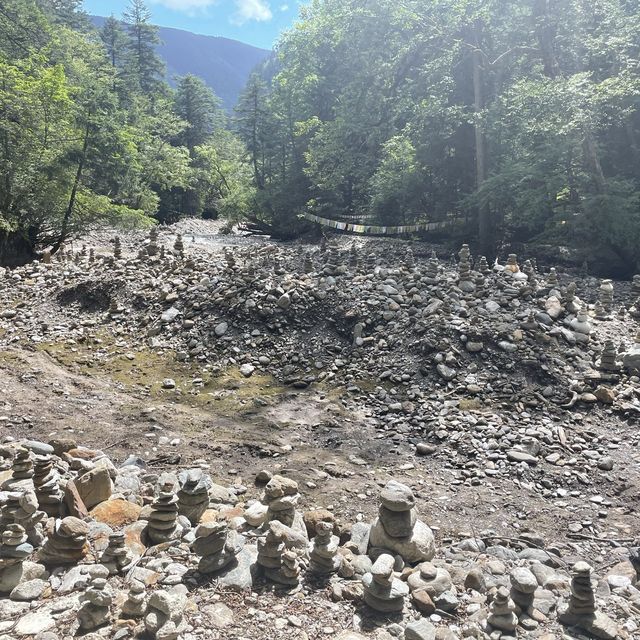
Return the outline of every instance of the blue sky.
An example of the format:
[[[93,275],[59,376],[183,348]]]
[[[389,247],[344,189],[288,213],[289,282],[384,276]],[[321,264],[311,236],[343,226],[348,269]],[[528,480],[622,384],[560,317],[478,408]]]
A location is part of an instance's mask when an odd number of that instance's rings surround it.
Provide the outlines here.
[[[281,31],[291,26],[298,12],[298,0],[147,0],[146,4],[152,13],[152,21],[161,26],[178,28],[201,34],[227,37],[267,49],[272,47]],[[114,15],[119,18],[129,3],[128,0],[84,0],[85,10],[90,14],[104,16]]]

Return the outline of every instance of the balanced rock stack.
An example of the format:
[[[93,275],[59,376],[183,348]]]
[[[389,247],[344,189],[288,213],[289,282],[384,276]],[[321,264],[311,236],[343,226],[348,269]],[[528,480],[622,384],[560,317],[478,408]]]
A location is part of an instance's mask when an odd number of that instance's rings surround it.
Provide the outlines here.
[[[159,640],[177,640],[186,628],[186,623],[183,618],[183,613],[187,603],[187,598],[183,593],[177,592],[155,591],[149,598],[144,619],[145,628],[152,638]]]
[[[29,450],[21,447],[16,450],[12,463],[12,476],[3,484],[3,489],[10,490],[33,490],[33,485],[34,467],[32,458]]]
[[[558,609],[558,620],[564,624],[581,628],[596,637],[605,640],[614,640],[618,633],[617,625],[607,616],[596,609],[594,586],[592,582],[592,568],[587,562],[579,561],[572,567],[571,594],[568,604]]]
[[[603,372],[614,373],[620,371],[620,366],[617,362],[617,351],[613,340],[606,340],[598,365],[598,369]]]
[[[292,585],[292,558],[289,554],[283,570],[284,555],[287,550],[295,550],[297,554],[297,562],[301,562],[305,557],[308,551],[308,540],[302,535],[278,521],[274,520],[266,524],[266,536],[258,540],[257,548],[258,552],[257,563],[262,567],[267,578],[279,584]]]
[[[610,312],[613,307],[613,294],[614,290],[613,283],[610,279],[604,279],[601,283],[599,288],[598,297],[598,301],[602,306],[606,312]]]
[[[114,252],[113,257],[117,260],[119,260],[122,256],[122,250],[121,241],[119,236],[116,236],[114,240]]]
[[[425,267],[424,274],[424,279],[427,284],[436,284],[438,279],[439,263],[437,256],[433,251]]]
[[[183,256],[184,254],[184,243],[181,234],[177,234],[174,242],[173,249],[174,253],[178,255],[179,256]]]
[[[179,485],[178,496],[178,513],[185,516],[192,525],[197,525],[202,516],[209,506],[209,490],[212,486],[212,481],[209,475],[204,473],[201,469],[197,469],[183,470],[178,476]]]
[[[24,528],[17,524],[9,524],[4,528],[0,544],[0,585],[2,585],[2,589],[0,593],[9,593],[20,582],[22,575],[22,564],[33,551],[33,546],[27,542],[27,537]]]
[[[25,530],[29,541],[35,546],[40,546],[44,540],[44,535],[42,531],[42,523],[46,516],[45,512],[38,510],[38,504],[35,492],[31,490],[12,491],[5,494],[5,502],[2,507],[0,521],[0,530],[3,530],[4,526],[15,523],[21,525]]]
[[[512,253],[513,254],[508,254],[507,261],[505,267],[505,272],[513,274],[520,272],[520,269],[517,260],[517,255]]]
[[[558,286],[559,282],[556,269],[555,267],[551,267],[548,275],[546,281],[547,287],[554,288]]]
[[[505,586],[499,587],[491,604],[487,622],[493,628],[503,632],[510,633],[514,632],[518,624],[518,618],[515,612],[516,606],[510,596],[509,591]]]
[[[146,252],[148,256],[152,257],[158,254],[159,250],[158,243],[158,231],[156,227],[152,227],[149,234],[149,241],[146,248]]]
[[[381,490],[380,499],[379,516],[374,522],[371,528],[369,542],[371,547],[380,548],[399,554],[406,562],[415,563],[431,560],[435,554],[435,543],[432,531],[425,523],[418,519],[415,507],[415,497],[409,487],[396,481],[392,480]]]
[[[472,293],[475,289],[475,285],[473,281],[473,277],[471,272],[470,257],[470,251],[468,245],[464,244],[459,253],[460,260],[458,266],[458,288],[465,293]]]
[[[310,571],[318,575],[323,576],[329,575],[335,573],[340,569],[342,556],[338,554],[339,540],[338,536],[333,535],[333,524],[326,521],[319,521],[316,526],[316,534],[311,543],[310,560],[309,567]]]
[[[230,531],[226,522],[221,521],[213,523],[203,523],[196,528],[194,541],[191,546],[192,550],[201,557],[198,567],[199,571],[204,574],[214,573],[223,569],[233,562],[244,546],[246,538],[235,531]]]
[[[137,579],[133,579],[128,592],[127,598],[122,606],[120,617],[123,619],[138,619],[143,617],[145,612],[145,587],[144,583]]]
[[[110,621],[110,608],[113,602],[113,593],[104,578],[97,577],[92,579],[89,587],[80,597],[81,606],[77,613],[80,629],[84,631],[89,631],[97,628],[105,624]]]
[[[593,329],[589,321],[589,317],[586,311],[581,310],[577,313],[577,317],[570,321],[570,328],[573,332],[577,342],[582,343],[587,343],[590,339]]]
[[[450,574],[446,569],[436,566],[429,562],[425,562],[420,564],[417,571],[409,575],[407,582],[410,589],[413,593],[420,591],[424,591],[434,600],[447,591],[452,590],[452,580]]]
[[[289,527],[294,527],[294,520],[298,520],[296,528],[305,531],[304,522],[300,528],[301,516],[296,519],[296,510],[300,497],[298,490],[298,484],[294,480],[278,475],[274,475],[265,487],[263,502],[268,506],[266,521],[277,520]]]
[[[531,614],[533,606],[535,592],[538,586],[537,580],[534,574],[527,567],[518,567],[513,570],[510,575],[511,588],[510,595],[515,604],[524,612]]]
[[[115,575],[124,573],[125,569],[130,565],[132,559],[130,553],[125,544],[125,534],[121,532],[115,532],[109,535],[109,542],[100,559],[100,563],[108,569],[110,575]]]
[[[640,297],[640,274],[635,274],[637,275],[634,275],[632,280],[631,295],[634,299]]]
[[[362,579],[365,603],[373,609],[381,613],[402,613],[405,598],[409,593],[409,588],[406,583],[395,577],[393,570],[395,561],[392,555],[382,553],[373,565],[370,573],[366,573]]]
[[[152,504],[146,531],[148,539],[154,544],[159,544],[178,539],[181,534],[181,526],[177,523],[178,509],[178,497],[174,492],[172,482],[165,482],[161,487],[158,497]]]
[[[53,458],[49,455],[39,455],[35,457],[35,464],[33,480],[36,496],[39,506],[48,516],[57,517],[60,515],[60,509],[63,498],[63,494],[59,483],[60,479],[58,474],[54,467]]]
[[[54,565],[75,564],[82,560],[88,551],[87,537],[88,533],[88,525],[77,517],[69,516],[61,520],[56,520],[54,531],[47,539],[39,554],[39,558],[44,564]]]

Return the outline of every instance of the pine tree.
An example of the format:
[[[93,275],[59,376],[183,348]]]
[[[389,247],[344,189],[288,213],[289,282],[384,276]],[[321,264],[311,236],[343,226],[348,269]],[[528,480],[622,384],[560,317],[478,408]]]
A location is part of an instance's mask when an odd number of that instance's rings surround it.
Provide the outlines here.
[[[127,36],[120,22],[112,15],[105,21],[100,36],[105,48],[109,62],[114,71],[112,88],[114,92],[118,90],[120,76],[125,63],[127,40]]]

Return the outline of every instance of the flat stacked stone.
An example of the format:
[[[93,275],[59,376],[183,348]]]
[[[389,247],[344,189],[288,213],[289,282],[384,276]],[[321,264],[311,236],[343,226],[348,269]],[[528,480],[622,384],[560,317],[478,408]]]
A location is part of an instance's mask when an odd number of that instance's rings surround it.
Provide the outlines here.
[[[558,286],[559,282],[557,274],[555,267],[551,267],[548,275],[546,281],[547,287],[554,288]]]
[[[209,506],[209,490],[213,484],[209,475],[197,468],[183,471],[178,475],[179,486],[178,495],[178,513],[185,516],[189,520],[192,525],[197,525],[202,516]]]
[[[475,294],[476,298],[483,298],[486,293],[486,284],[485,277],[482,273],[478,272],[475,276],[474,280],[475,290]]]
[[[612,280],[608,279],[604,279],[601,283],[599,288],[598,295],[598,300],[606,312],[610,312],[613,307],[613,295],[614,289]]]
[[[358,257],[358,252],[355,244],[351,244],[349,251],[349,266],[353,271],[357,268],[359,260]]]
[[[407,247],[405,252],[404,263],[407,268],[411,270],[415,268],[415,258],[411,247]]]
[[[125,544],[125,534],[121,532],[115,532],[109,535],[109,540],[108,545],[102,554],[99,562],[108,569],[110,575],[116,575],[124,573],[127,567],[131,564],[132,558],[129,550]]]
[[[376,611],[385,614],[402,612],[404,606],[405,598],[409,593],[409,589],[406,583],[395,577],[393,570],[395,561],[392,555],[382,553],[377,559],[370,572],[365,574],[362,579],[364,600],[367,605]]]
[[[174,491],[171,482],[167,482],[162,485],[158,496],[152,504],[146,531],[148,539],[154,544],[158,544],[178,539],[180,537],[182,529],[177,522],[178,510],[178,498]]]
[[[342,563],[342,556],[338,553],[339,541],[338,536],[333,535],[333,523],[325,521],[319,521],[316,526],[316,534],[312,541],[311,545],[309,569],[312,573],[322,576],[326,576],[335,573],[339,570]]]
[[[145,612],[146,589],[144,583],[134,578],[129,588],[127,598],[123,604],[121,610],[120,617],[124,619],[139,619],[143,617]]]
[[[39,559],[46,564],[53,565],[76,564],[82,560],[89,550],[87,542],[88,528],[87,524],[76,517],[70,516],[56,521],[54,531],[47,539],[39,554]]]
[[[613,340],[606,340],[598,365],[598,369],[605,372],[611,372],[615,373],[620,371],[620,366],[617,360],[617,351]]]
[[[573,332],[577,342],[584,343],[589,342],[593,327],[589,321],[589,317],[586,311],[581,310],[574,319],[570,321],[569,327]]]
[[[515,612],[517,607],[510,596],[509,590],[502,585],[497,591],[491,604],[487,621],[491,627],[502,632],[513,633],[518,625],[518,618]]]
[[[372,252],[367,254],[366,259],[366,269],[368,273],[374,273],[377,265],[377,259],[375,253]]]
[[[303,268],[304,272],[308,274],[313,272],[314,268],[312,258],[310,252],[306,252],[304,258],[303,264]]]
[[[476,270],[486,276],[491,273],[491,269],[487,261],[486,256],[482,255],[479,258]]]
[[[534,292],[537,287],[537,276],[532,264],[530,260],[528,259],[524,261],[522,268],[522,272],[527,276],[527,280],[530,287]]]
[[[48,516],[57,517],[60,515],[60,510],[63,499],[63,493],[60,487],[60,478],[54,466],[54,461],[51,455],[37,455],[35,458],[35,464],[33,480],[36,496],[39,506]]]
[[[372,525],[370,535],[370,546],[388,550],[398,554],[407,562],[413,563],[431,560],[435,554],[435,544],[433,535],[428,526],[418,519],[415,509],[415,497],[409,487],[392,479],[381,491],[380,498],[379,516]]]
[[[473,276],[471,272],[470,253],[468,245],[464,244],[459,252],[458,275],[458,288],[465,293],[470,293],[475,291],[475,285],[473,281]]]
[[[613,640],[619,635],[617,625],[607,616],[596,608],[594,585],[592,578],[592,568],[587,562],[579,561],[572,568],[571,593],[568,604],[558,608],[558,620],[565,625],[579,627],[594,637],[604,640]]]
[[[160,591],[153,592],[148,601],[144,619],[145,629],[150,636],[158,640],[177,640],[185,630],[186,624],[183,614],[187,604],[187,597],[181,593]]]
[[[517,255],[513,253],[508,254],[507,261],[505,267],[505,271],[512,273],[516,273],[520,272],[520,268],[517,261]]]
[[[119,236],[114,237],[114,250],[113,255],[114,259],[119,260],[122,256],[122,250],[121,241]]]
[[[439,262],[436,253],[432,251],[430,258],[429,258],[425,267],[424,274],[425,282],[428,284],[436,284],[438,280],[439,266]]]
[[[33,489],[34,466],[30,451],[23,447],[21,447],[16,450],[12,463],[12,477],[5,483],[4,487],[10,489]]]
[[[20,581],[22,574],[22,563],[33,553],[34,549],[32,545],[28,543],[25,530],[21,525],[15,524],[9,524],[4,527],[0,544],[0,585],[3,585],[2,593],[9,593]]]
[[[298,484],[293,480],[276,474],[266,485],[264,491],[263,503],[268,506],[266,521],[277,520],[289,527],[293,525],[296,513],[295,511],[299,501],[300,497],[298,490]]]
[[[80,601],[81,605],[77,613],[80,629],[84,631],[90,631],[99,627],[109,622],[111,618],[110,609],[113,602],[113,594],[105,579],[98,577],[94,577],[91,582],[88,589],[80,595]]]
[[[200,524],[195,531],[195,539],[191,546],[192,551],[201,557],[198,567],[199,571],[204,574],[214,573],[223,569],[232,563],[243,548],[245,543],[245,537],[235,531],[230,530],[226,522],[220,521],[218,522]]]
[[[29,541],[35,546],[40,546],[44,540],[44,536],[42,530],[42,523],[46,517],[46,513],[38,510],[38,503],[36,495],[33,490],[26,490],[21,490],[7,492],[4,497],[5,501],[0,511],[0,531],[9,524],[17,524],[21,526],[25,529]]]
[[[444,318],[449,320],[452,316],[452,308],[450,299],[448,295],[445,295],[442,301],[442,303],[439,309],[440,314]]]

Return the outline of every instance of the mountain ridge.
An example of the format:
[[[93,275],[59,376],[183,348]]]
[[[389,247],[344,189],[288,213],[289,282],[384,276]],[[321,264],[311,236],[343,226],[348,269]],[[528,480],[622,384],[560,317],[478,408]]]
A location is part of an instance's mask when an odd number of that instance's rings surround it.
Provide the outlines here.
[[[173,85],[175,77],[191,74],[201,77],[221,100],[225,109],[230,110],[234,107],[249,76],[255,68],[271,55],[271,51],[225,37],[204,35],[176,28],[158,26],[161,43],[157,48],[158,53],[166,65],[166,78]],[[91,15],[90,19],[96,28],[101,28],[107,17]]]

